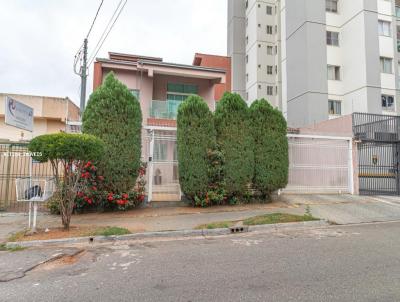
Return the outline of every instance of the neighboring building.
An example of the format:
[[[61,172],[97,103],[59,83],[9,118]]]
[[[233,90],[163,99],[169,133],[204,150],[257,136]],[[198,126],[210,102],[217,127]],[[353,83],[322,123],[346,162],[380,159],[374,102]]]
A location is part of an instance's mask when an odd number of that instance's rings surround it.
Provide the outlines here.
[[[228,54],[232,59],[232,91],[240,93],[249,103],[258,98],[266,98],[275,106],[281,109],[287,118],[289,126],[297,127],[316,123],[353,112],[362,112],[378,114],[395,114],[399,112],[399,88],[400,90],[398,39],[400,39],[400,0],[298,0],[294,1],[276,0],[229,0],[228,5]]]
[[[5,141],[14,141],[29,140],[36,136],[44,134],[60,132],[61,131],[68,131],[70,127],[69,124],[72,121],[79,121],[79,107],[72,102],[68,97],[64,98],[39,96],[0,93],[0,140]],[[24,130],[5,124],[5,103],[6,95],[28,106],[33,108],[34,121],[33,132],[31,132]]]
[[[191,94],[197,94],[205,100],[211,110],[215,110],[215,103],[221,92],[221,85],[225,85],[226,81],[227,68],[217,68],[203,67],[203,63],[208,63],[196,55],[195,65],[188,65],[168,63],[159,58],[117,53],[109,53],[109,59],[98,58],[94,64],[94,90],[101,84],[105,77],[112,70],[117,78],[126,85],[131,92],[138,98],[142,109],[143,121],[142,159],[148,162],[148,197],[150,201],[155,200],[180,200],[180,189],[178,179],[176,140],[176,120],[178,106]],[[226,62],[222,59],[221,64],[225,67]],[[212,64],[220,63],[211,60]]]
[[[216,101],[220,100],[223,95],[226,91],[231,91],[231,58],[226,56],[212,55],[206,54],[196,53],[193,61],[193,65],[207,67],[224,69],[226,72],[226,79],[225,83],[216,84],[215,89],[215,93],[214,98]]]

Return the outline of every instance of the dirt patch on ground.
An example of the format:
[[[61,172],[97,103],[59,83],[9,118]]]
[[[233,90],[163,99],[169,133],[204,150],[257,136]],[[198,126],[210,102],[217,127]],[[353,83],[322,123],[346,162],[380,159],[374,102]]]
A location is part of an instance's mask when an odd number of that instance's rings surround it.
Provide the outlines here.
[[[78,262],[80,258],[84,256],[86,252],[85,250],[82,250],[72,255],[60,255],[60,257],[58,257],[54,258],[49,261],[43,263],[34,268],[32,271],[36,272],[41,271],[47,271],[56,269],[65,266],[72,265]]]
[[[70,227],[70,231],[66,231],[62,228],[52,228],[47,231],[43,229],[38,229],[36,233],[32,234],[26,233],[22,233],[13,241],[26,241],[43,240],[58,239],[74,237],[80,237],[89,236],[96,231],[97,227],[88,227],[80,226],[78,227]]]

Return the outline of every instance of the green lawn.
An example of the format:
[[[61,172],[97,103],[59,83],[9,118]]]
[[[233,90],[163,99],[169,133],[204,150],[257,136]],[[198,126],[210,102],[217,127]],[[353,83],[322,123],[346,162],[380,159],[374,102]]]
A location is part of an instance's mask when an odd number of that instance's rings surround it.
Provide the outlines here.
[[[243,223],[245,225],[262,225],[267,224],[286,223],[297,222],[308,221],[312,221],[319,220],[308,214],[302,215],[303,216],[290,214],[280,213],[271,213],[273,214],[268,214],[252,217],[244,220]]]
[[[233,226],[235,222],[233,221],[223,221],[219,222],[214,222],[207,224],[202,224],[195,227],[195,229],[212,229],[223,228],[227,228]]]
[[[12,247],[7,247],[6,244],[2,243],[4,244],[0,244],[0,251],[6,251],[13,252],[20,251],[25,249],[25,247],[18,246]]]
[[[128,229],[119,227],[102,227],[89,234],[89,236],[105,236],[122,235],[131,234],[131,233]]]
[[[244,225],[249,225],[247,226],[256,225],[274,224],[281,223],[287,223],[296,222],[311,221],[320,220],[316,218],[309,214],[301,215],[303,216],[290,214],[280,213],[271,213],[273,214],[268,214],[257,216],[251,217],[242,221]],[[213,222],[211,223],[198,225],[195,229],[207,229],[226,228],[230,227],[241,221],[221,221],[219,222]]]

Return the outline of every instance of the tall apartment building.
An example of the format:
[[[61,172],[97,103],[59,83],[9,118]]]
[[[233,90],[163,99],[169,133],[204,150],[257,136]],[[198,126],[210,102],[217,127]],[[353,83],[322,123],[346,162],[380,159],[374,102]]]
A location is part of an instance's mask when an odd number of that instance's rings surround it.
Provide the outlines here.
[[[379,114],[395,114],[400,112],[399,54],[398,41],[400,37],[400,0],[228,0],[228,54],[232,59],[232,91],[240,93],[249,103],[258,98],[265,98],[284,112],[290,126],[298,127],[308,125],[353,112],[363,112]]]

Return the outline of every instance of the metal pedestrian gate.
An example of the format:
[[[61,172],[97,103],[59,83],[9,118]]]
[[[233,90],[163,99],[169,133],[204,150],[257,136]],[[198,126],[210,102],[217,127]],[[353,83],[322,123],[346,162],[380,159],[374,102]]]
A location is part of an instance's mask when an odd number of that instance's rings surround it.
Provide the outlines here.
[[[400,195],[399,164],[400,160],[399,155],[400,143],[399,139],[400,127],[400,117],[395,116],[359,113],[353,113],[353,130],[355,139],[357,143],[358,154],[359,180],[359,193],[362,195]]]

